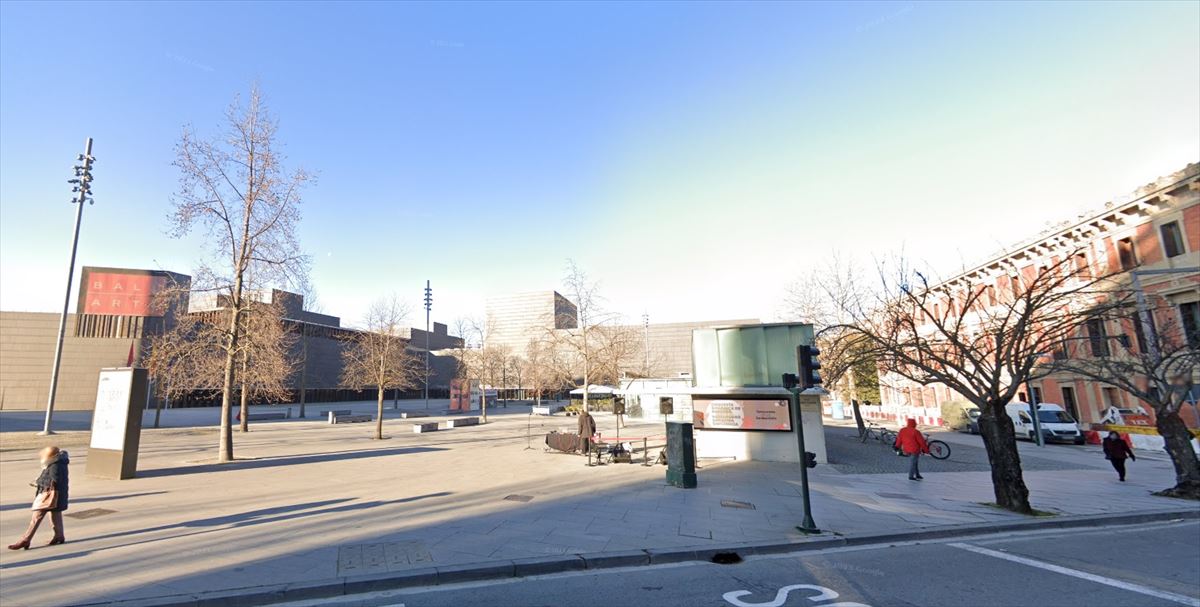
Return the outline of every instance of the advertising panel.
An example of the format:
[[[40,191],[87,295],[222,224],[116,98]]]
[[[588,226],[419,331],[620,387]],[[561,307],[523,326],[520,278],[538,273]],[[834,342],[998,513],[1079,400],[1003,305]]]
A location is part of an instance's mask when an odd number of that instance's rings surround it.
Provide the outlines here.
[[[166,286],[168,279],[164,276],[135,271],[130,272],[108,271],[85,268],[83,274],[78,309],[79,313],[109,315],[138,316],[155,316],[160,315],[152,310],[152,296]]]
[[[125,434],[131,394],[133,375],[133,369],[107,370],[101,370],[92,424],[90,448],[122,451],[125,447]]]
[[[718,430],[783,431],[791,431],[792,427],[789,399],[753,400],[693,397],[693,421],[695,429]]]

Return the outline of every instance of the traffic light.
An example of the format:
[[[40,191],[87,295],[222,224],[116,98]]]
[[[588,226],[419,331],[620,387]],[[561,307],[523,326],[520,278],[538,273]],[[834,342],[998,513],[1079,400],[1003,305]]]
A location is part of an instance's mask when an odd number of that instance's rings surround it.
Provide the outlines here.
[[[808,389],[820,385],[822,381],[819,372],[821,365],[817,358],[820,353],[819,349],[814,346],[799,346],[798,351],[799,373],[800,385],[802,389]]]
[[[816,453],[804,451],[804,463],[807,468],[814,468],[817,466]]]
[[[782,374],[782,382],[784,388],[790,390],[795,387],[800,383],[796,374],[788,373]]]
[[[614,415],[626,415],[626,401],[624,396],[614,395],[613,410]]]

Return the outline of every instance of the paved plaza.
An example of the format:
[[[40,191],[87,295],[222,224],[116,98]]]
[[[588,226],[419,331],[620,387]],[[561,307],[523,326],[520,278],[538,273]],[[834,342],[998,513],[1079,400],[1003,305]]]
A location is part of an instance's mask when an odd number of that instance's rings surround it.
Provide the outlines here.
[[[533,557],[804,538],[796,531],[802,512],[796,465],[702,460],[697,490],[666,487],[663,467],[619,464],[588,468],[583,457],[545,452],[542,436],[551,429],[572,430],[575,418],[529,416],[527,405],[515,405],[492,413],[489,425],[413,435],[410,422],[389,411],[384,441],[371,440],[372,424],[329,425],[316,419],[253,424],[251,433],[235,435],[237,463],[215,464],[216,428],[199,425],[212,410],[166,411],[174,427],[144,430],[137,478],[120,482],[86,477],[86,439],[69,434],[73,476],[65,545],[44,549],[50,530],[41,530],[34,550],[0,554],[0,586],[5,606],[77,605],[124,599],[162,597],[280,583],[305,583],[356,575]],[[947,462],[924,460],[925,482],[911,482],[895,467],[904,463],[882,444],[852,441],[850,427],[827,427],[831,461],[812,470],[814,520],[824,531],[844,535],[1024,519],[985,504],[992,500],[989,473],[979,469],[981,444],[978,436],[944,434],[955,451]],[[1120,484],[1095,447],[1020,444],[1035,507],[1064,515],[1197,508],[1197,504],[1149,495],[1171,484],[1171,465],[1160,454],[1146,454],[1131,465],[1130,482]],[[7,412],[0,416],[0,533],[8,544],[25,527],[37,463],[34,449],[45,439],[14,429]],[[623,436],[662,435],[661,424],[632,424],[621,430]],[[600,432],[614,434],[615,418],[599,413]],[[407,401],[404,410],[422,411],[424,403]]]

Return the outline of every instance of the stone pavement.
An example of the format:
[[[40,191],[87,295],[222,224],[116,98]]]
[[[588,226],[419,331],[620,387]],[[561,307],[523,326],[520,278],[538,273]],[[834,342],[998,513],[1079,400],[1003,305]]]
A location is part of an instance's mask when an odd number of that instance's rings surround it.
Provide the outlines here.
[[[540,436],[551,429],[573,429],[575,418],[527,416],[528,406],[492,414],[489,425],[414,435],[404,420],[390,419],[384,423],[391,440],[371,441],[369,423],[331,426],[317,421],[255,424],[249,434],[235,436],[238,463],[213,464],[216,428],[145,430],[138,479],[106,482],[85,476],[86,447],[73,448],[72,502],[67,523],[67,545],[0,554],[0,602],[7,606],[69,605],[331,579],[341,576],[539,556],[796,539],[802,510],[796,466],[753,462],[702,461],[697,490],[666,487],[662,466],[616,465],[586,468],[582,457],[544,452]],[[869,469],[880,451],[842,449],[845,462],[819,466],[812,473],[814,520],[826,531],[847,535],[1026,518],[983,505],[992,499],[989,474],[981,471],[947,471],[974,460],[969,436],[948,436],[956,450],[948,462],[923,461],[927,481],[911,482],[901,473],[845,473],[856,466]],[[1060,459],[1068,464],[1026,473],[1036,507],[1066,515],[1197,507],[1194,503],[1150,496],[1150,491],[1171,485],[1170,463],[1139,458],[1127,483],[1121,483],[1089,447],[1066,447],[1027,458]],[[6,544],[18,536],[28,519],[29,482],[37,473],[33,450],[7,447],[0,455],[0,532]],[[638,424],[622,430],[623,436],[662,434],[659,424]],[[600,431],[613,434],[613,417],[600,415]],[[842,429],[830,428],[828,441],[845,440]],[[527,423],[532,425],[533,449],[525,449]],[[11,445],[21,433],[7,433],[0,440]],[[44,544],[50,533],[44,529],[36,540]]]

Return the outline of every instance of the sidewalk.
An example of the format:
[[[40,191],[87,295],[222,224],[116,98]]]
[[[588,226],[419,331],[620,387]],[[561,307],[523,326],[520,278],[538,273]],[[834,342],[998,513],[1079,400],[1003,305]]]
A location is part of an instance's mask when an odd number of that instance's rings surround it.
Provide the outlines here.
[[[215,428],[145,431],[137,479],[109,482],[85,476],[86,448],[72,449],[73,484],[66,545],[0,555],[0,592],[4,605],[37,607],[168,596],[285,583],[313,583],[343,576],[392,573],[527,557],[802,539],[795,528],[803,514],[796,466],[750,462],[702,462],[697,490],[666,487],[662,466],[616,465],[588,468],[581,457],[544,452],[541,438],[549,429],[573,429],[575,418],[529,417],[515,407],[485,426],[416,435],[402,419],[384,422],[392,440],[372,441],[366,424],[330,426],[319,422],[258,423],[250,434],[235,436],[238,463],[214,465]],[[938,466],[972,466],[976,453],[958,444],[948,462],[922,461],[927,481],[911,482],[901,473],[849,474],[837,469],[859,463],[817,466],[811,473],[814,519],[824,531],[846,535],[1027,519],[983,504],[993,500],[987,471],[946,472]],[[1149,495],[1171,483],[1170,464],[1138,460],[1127,483],[1118,483],[1110,470],[1081,464],[1026,472],[1035,507],[1066,515],[1200,508],[1194,503]],[[32,450],[0,452],[0,532],[6,543],[17,537],[28,519],[29,481],[37,472]],[[622,429],[626,436],[660,432],[658,423]],[[599,415],[600,431],[613,434],[613,417]],[[846,450],[850,456],[879,457],[862,444],[863,451]],[[526,423],[531,424],[532,449],[526,450]],[[38,544],[50,538],[43,529]]]

